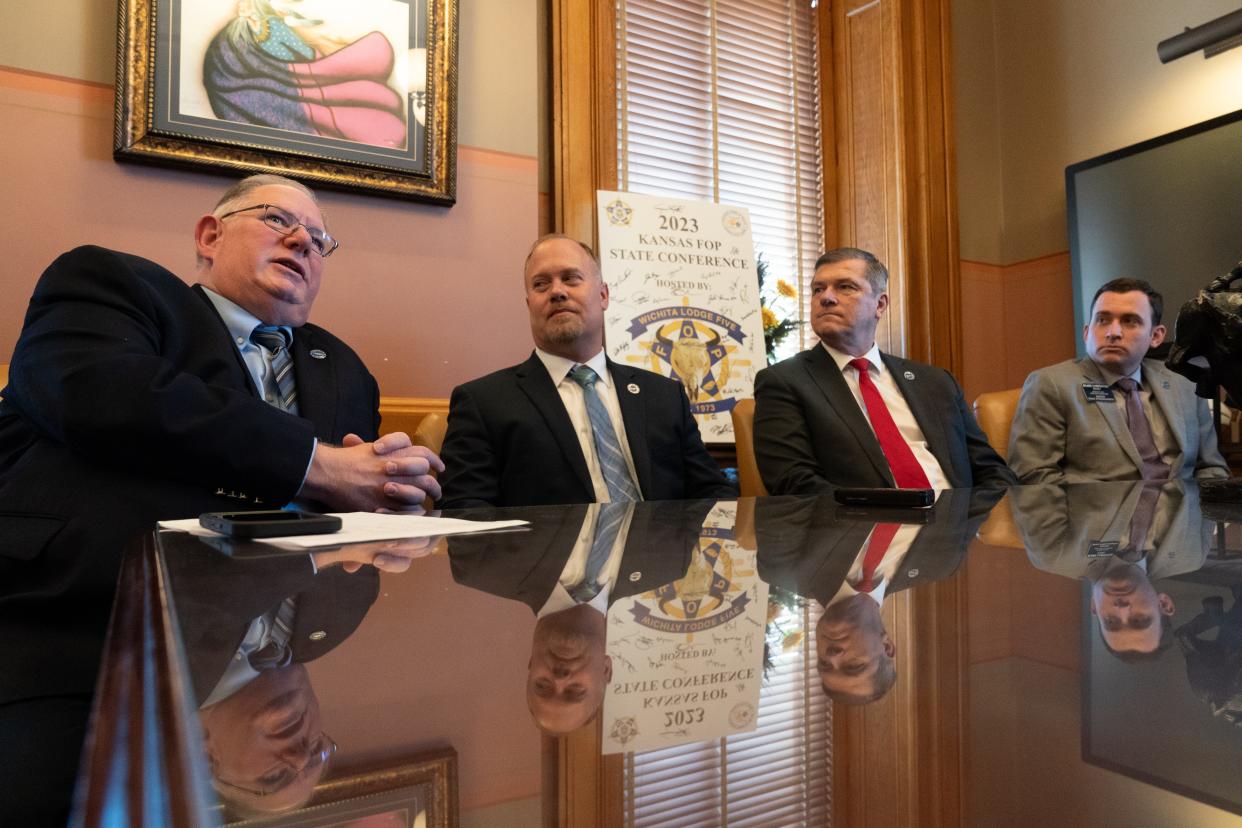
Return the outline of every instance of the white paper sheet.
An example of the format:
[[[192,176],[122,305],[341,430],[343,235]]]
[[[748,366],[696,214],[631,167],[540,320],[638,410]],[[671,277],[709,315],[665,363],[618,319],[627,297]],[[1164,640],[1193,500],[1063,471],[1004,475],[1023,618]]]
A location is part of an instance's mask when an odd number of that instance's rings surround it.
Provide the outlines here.
[[[327,534],[274,537],[253,540],[284,549],[310,549],[354,543],[417,538],[488,531],[524,526],[529,522],[521,520],[493,521],[479,521],[422,516],[357,512],[353,513],[332,513],[343,521],[340,531]],[[197,518],[159,522],[158,526],[163,529],[181,531],[204,537],[223,537],[223,535],[202,527]]]

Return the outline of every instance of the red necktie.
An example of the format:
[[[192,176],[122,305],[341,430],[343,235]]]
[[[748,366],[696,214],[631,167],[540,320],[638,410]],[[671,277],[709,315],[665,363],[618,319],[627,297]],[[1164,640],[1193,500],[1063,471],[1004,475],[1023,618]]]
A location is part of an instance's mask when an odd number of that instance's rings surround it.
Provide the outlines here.
[[[900,528],[901,524],[895,523],[880,523],[875,525],[869,540],[867,550],[862,565],[861,579],[855,588],[857,592],[870,593],[875,587],[874,575],[876,570],[886,554],[893,539]]]
[[[862,357],[850,361],[850,365],[858,371],[858,381],[869,419],[898,488],[930,488],[930,482],[893,420],[876,386],[869,375],[869,362]]]

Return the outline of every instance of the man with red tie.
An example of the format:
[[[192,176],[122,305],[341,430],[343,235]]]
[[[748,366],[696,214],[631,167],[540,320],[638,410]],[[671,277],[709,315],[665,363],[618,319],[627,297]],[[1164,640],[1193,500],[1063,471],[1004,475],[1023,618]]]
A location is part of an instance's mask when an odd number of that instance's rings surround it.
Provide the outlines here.
[[[874,331],[888,306],[886,267],[870,252],[848,247],[829,251],[818,258],[811,288],[811,325],[821,343],[758,373],[755,384],[755,450],[761,475],[771,494],[811,494],[842,487],[935,488],[1014,484],[1016,479],[980,430],[955,379],[945,370],[879,352]]]

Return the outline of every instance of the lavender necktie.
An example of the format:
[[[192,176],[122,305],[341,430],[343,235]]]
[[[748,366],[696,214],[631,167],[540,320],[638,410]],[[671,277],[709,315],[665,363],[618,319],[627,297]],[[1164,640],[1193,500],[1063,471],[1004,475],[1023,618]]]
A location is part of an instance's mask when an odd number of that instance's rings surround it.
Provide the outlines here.
[[[1143,462],[1142,480],[1160,480],[1167,479],[1169,475],[1169,467],[1161,458],[1153,437],[1149,421],[1143,408],[1138,385],[1132,378],[1126,377],[1116,381],[1115,386],[1125,394],[1126,404],[1126,413],[1129,430]]]

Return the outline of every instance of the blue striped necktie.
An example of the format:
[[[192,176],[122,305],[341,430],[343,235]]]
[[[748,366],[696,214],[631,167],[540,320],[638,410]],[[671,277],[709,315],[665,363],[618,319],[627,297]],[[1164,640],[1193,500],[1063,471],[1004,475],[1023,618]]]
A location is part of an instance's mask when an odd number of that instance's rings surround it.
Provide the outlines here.
[[[263,348],[269,356],[270,371],[269,378],[269,387],[264,390],[267,401],[287,412],[294,414],[298,413],[296,388],[294,379],[292,358],[289,351],[290,339],[288,332],[281,327],[260,325],[255,327],[251,334],[251,341]]]
[[[627,466],[624,455],[610,417],[594,386],[598,376],[594,370],[584,365],[575,365],[569,372],[569,376],[583,388],[587,412],[592,429],[594,442],[602,473],[611,501],[637,501],[642,499]]]
[[[568,591],[577,603],[589,603],[603,588],[599,578],[611,553],[623,521],[632,506],[624,503],[609,503],[600,505],[591,547],[582,581]]]

